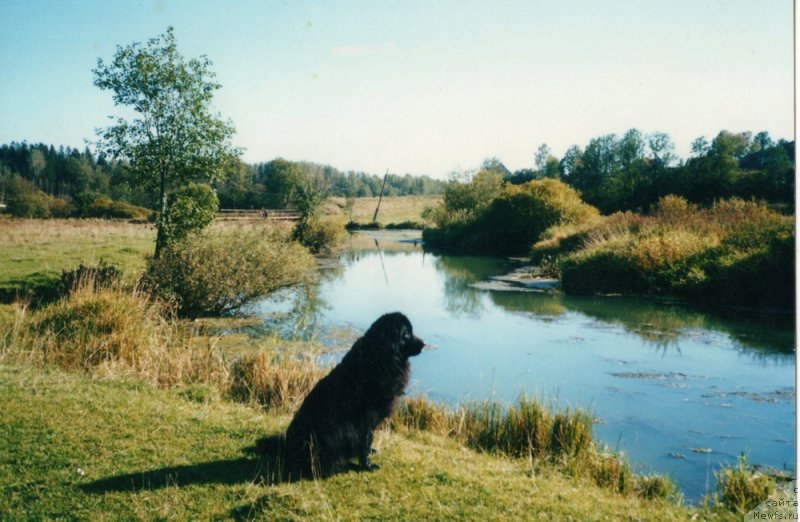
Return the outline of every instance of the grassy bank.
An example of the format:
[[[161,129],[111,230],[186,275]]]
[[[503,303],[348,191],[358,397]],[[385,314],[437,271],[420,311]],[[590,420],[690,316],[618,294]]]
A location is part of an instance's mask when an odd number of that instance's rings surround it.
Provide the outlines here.
[[[347,473],[324,481],[276,483],[269,464],[244,450],[260,437],[282,431],[302,399],[325,370],[315,363],[318,346],[273,338],[258,340],[211,336],[205,321],[179,321],[158,300],[122,285],[104,289],[84,284],[62,300],[29,310],[20,304],[0,309],[0,519],[211,519],[314,520],[376,518],[392,520],[482,519],[630,520],[738,519],[729,508],[691,510],[676,503],[668,482],[660,477],[635,477],[616,455],[604,453],[591,439],[592,417],[580,410],[554,411],[527,400],[509,409],[490,403],[467,405],[452,412],[422,399],[407,400],[376,437],[378,473]],[[744,471],[730,480],[738,489],[726,497],[750,503],[751,473]],[[53,222],[36,222],[44,227],[35,244],[58,259],[45,231]],[[69,237],[78,246],[85,235],[76,233]],[[131,240],[111,234],[109,242]],[[137,271],[135,258],[124,271]],[[754,485],[763,492],[763,480]]]
[[[736,306],[794,309],[794,219],[769,210],[764,204],[735,199],[719,201],[709,208],[699,208],[678,197],[670,196],[661,200],[650,214],[617,213],[592,223],[551,229],[548,238],[535,244],[532,250],[533,262],[549,264],[560,272],[563,290],[572,293],[611,293],[673,295],[693,300]]]
[[[274,520],[383,518],[388,519],[602,519],[679,520],[698,515],[706,519],[730,519],[730,510],[690,509],[677,504],[669,482],[660,477],[635,477],[616,455],[603,453],[591,439],[592,417],[580,410],[554,411],[526,399],[510,410],[488,402],[448,411],[423,399],[406,400],[376,438],[380,471],[369,474],[349,473],[323,481],[279,483],[272,463],[252,457],[245,449],[261,436],[282,431],[299,403],[324,370],[316,365],[313,346],[275,339],[238,344],[206,336],[204,324],[170,320],[148,296],[86,286],[75,291],[68,298],[33,311],[22,309],[0,326],[0,431],[0,451],[9,457],[0,460],[0,517],[7,519],[74,517],[88,519],[168,518],[189,519],[221,517]]]
[[[607,492],[587,479],[567,477],[549,466],[533,466],[528,461],[468,451],[452,440],[416,431],[398,432],[382,429],[376,436],[376,462],[383,467],[374,473],[346,473],[324,481],[270,483],[263,480],[263,463],[243,450],[260,436],[282,430],[289,417],[262,412],[249,406],[193,394],[184,389],[160,390],[133,380],[106,380],[52,370],[38,370],[6,364],[0,366],[0,410],[4,412],[0,431],[3,459],[0,468],[0,519],[15,520],[66,518],[92,520],[148,519],[323,520],[378,518],[386,520],[688,520],[698,512],[661,501],[650,501]],[[735,520],[731,515],[702,512],[702,518]]]

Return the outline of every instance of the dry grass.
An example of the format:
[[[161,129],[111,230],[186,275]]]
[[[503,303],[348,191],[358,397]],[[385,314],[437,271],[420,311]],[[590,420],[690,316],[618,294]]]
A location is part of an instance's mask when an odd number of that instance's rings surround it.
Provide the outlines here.
[[[715,501],[719,506],[724,507],[740,515],[744,515],[757,506],[771,495],[775,490],[776,486],[774,480],[767,476],[750,468],[745,457],[741,457],[737,465],[722,469],[717,475],[717,485],[718,493]]]
[[[328,372],[318,364],[313,354],[295,354],[273,348],[263,349],[243,356],[234,361],[232,365],[230,388],[230,396],[235,400],[241,402],[253,402],[266,409],[284,413],[290,413],[296,410],[317,382]],[[282,342],[274,338],[270,344],[278,345]]]
[[[649,216],[643,216],[631,213],[616,213],[592,224],[575,227],[558,227],[548,231],[548,238],[534,245],[531,255],[533,262],[557,262],[560,269],[563,290],[576,293],[608,292],[664,294],[752,306],[791,308],[794,297],[785,288],[791,285],[792,276],[794,231],[792,218],[778,214],[762,203],[733,199],[718,202],[708,209],[702,209],[676,196],[669,196],[662,199]],[[789,285],[762,284],[758,278],[766,273],[771,273]]]
[[[110,288],[84,283],[76,288],[65,297],[38,310],[30,311],[23,305],[16,305],[16,317],[4,336],[4,354],[38,364],[53,365],[103,376],[132,376],[160,386],[168,387],[195,382],[207,382],[223,385],[227,380],[227,368],[211,337],[201,341],[191,338],[185,324],[170,318],[163,304],[145,293],[116,286]]]
[[[14,306],[14,313],[0,321],[0,357],[40,366],[53,366],[107,378],[131,377],[165,388],[203,384],[214,388],[217,394],[230,397],[235,401],[256,403],[265,408],[286,413],[293,411],[325,372],[316,362],[315,349],[308,343],[287,342],[275,337],[267,338],[242,354],[229,356],[218,347],[218,337],[194,335],[189,322],[176,320],[162,302],[141,291],[122,288],[118,285],[110,288],[85,282],[60,300],[33,311],[20,302]]]
[[[381,202],[377,222],[383,226],[401,223],[421,223],[425,221],[422,216],[424,211],[428,208],[434,207],[442,200],[442,196],[400,196],[396,197],[384,197]],[[361,224],[367,224],[372,223],[375,210],[378,204],[378,198],[352,198],[352,205],[348,205],[349,199],[336,197],[328,199],[327,211],[343,215],[346,221]]]

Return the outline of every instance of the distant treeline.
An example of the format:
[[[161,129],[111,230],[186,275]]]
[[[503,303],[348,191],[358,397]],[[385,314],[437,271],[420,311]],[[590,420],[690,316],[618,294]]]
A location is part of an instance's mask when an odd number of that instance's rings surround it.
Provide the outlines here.
[[[141,210],[158,208],[158,193],[141,185],[125,162],[108,161],[103,155],[96,156],[87,148],[82,151],[69,147],[11,142],[0,147],[0,202],[5,203],[12,214],[28,217],[92,216],[97,217],[141,217]],[[383,182],[383,176],[351,171],[341,172],[333,167],[306,162],[290,162],[280,158],[265,163],[251,164],[240,162],[230,168],[223,180],[213,184],[222,208],[236,208],[251,209],[280,207],[290,204],[292,190],[300,179],[311,179],[319,185],[327,196],[356,197],[379,196]],[[447,183],[424,176],[388,174],[383,195],[397,196],[442,194]],[[133,207],[142,207],[138,213]]]
[[[754,135],[749,132],[733,133],[723,130],[711,142],[701,137],[692,143],[691,156],[683,161],[674,154],[674,145],[666,133],[645,134],[633,128],[620,137],[611,134],[592,139],[583,149],[573,144],[560,159],[551,155],[547,144],[540,145],[534,159],[534,168],[510,173],[496,160],[487,160],[482,168],[496,171],[512,183],[519,184],[538,178],[557,178],[579,191],[583,200],[596,207],[604,214],[628,210],[645,211],[666,195],[679,195],[691,202],[707,206],[717,200],[733,197],[761,200],[793,210],[795,178],[794,155],[795,143],[782,140],[774,141],[766,131]]]
[[[711,142],[701,137],[693,142],[691,156],[685,160],[677,158],[669,135],[662,133],[645,134],[632,128],[622,136],[611,134],[592,139],[584,148],[574,145],[560,158],[553,156],[545,143],[536,150],[532,167],[511,172],[496,158],[486,160],[478,172],[496,172],[506,183],[521,184],[532,179],[555,178],[578,190],[583,200],[596,207],[604,214],[628,210],[646,211],[663,196],[674,194],[694,203],[708,205],[717,200],[732,197],[762,200],[790,212],[794,210],[794,141],[774,140],[765,131],[757,134],[722,131]],[[142,186],[125,163],[110,161],[89,151],[42,144],[30,145],[24,142],[0,145],[0,198],[13,214],[30,216],[103,215],[122,218],[131,213],[126,204],[152,209],[157,208],[157,193]],[[221,207],[246,209],[273,208],[291,204],[292,191],[299,181],[311,182],[328,196],[355,197],[379,196],[384,176],[351,171],[342,172],[330,166],[306,162],[292,162],[279,158],[266,163],[250,164],[239,162],[230,168],[223,180],[214,184]],[[443,194],[448,186],[470,179],[468,173],[447,182],[424,176],[388,174],[383,194],[391,196]]]
[[[352,171],[342,172],[333,167],[309,162],[292,162],[279,158],[268,162],[253,165],[242,163],[215,187],[222,208],[275,208],[289,204],[293,188],[299,180],[311,180],[325,191],[327,196],[352,197],[378,197],[383,185],[383,176]],[[383,191],[385,196],[433,195],[442,194],[446,186],[446,182],[425,176],[400,175],[388,173]]]

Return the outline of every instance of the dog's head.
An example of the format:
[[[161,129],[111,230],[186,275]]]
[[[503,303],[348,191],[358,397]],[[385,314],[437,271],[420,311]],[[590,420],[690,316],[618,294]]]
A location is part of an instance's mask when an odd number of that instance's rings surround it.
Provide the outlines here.
[[[425,344],[422,340],[414,335],[412,326],[407,317],[403,314],[398,312],[394,312],[382,316],[371,325],[364,337],[372,340],[378,343],[391,347],[392,351],[406,358],[420,354]]]

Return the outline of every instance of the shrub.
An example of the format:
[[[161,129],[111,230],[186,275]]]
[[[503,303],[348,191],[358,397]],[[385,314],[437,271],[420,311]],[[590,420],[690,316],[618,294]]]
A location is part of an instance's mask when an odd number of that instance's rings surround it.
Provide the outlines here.
[[[306,247],[314,254],[329,252],[338,244],[342,241],[345,231],[345,223],[341,217],[314,215],[300,221],[296,226],[293,233],[293,238]]]
[[[717,474],[717,505],[721,506],[740,514],[745,514],[757,506],[769,497],[775,489],[775,483],[770,477],[753,470],[748,466],[746,457],[742,456],[735,467],[727,467],[720,470]]]
[[[632,293],[665,294],[717,303],[789,309],[794,308],[794,251],[795,233],[792,219],[770,210],[764,204],[734,199],[716,202],[710,209],[700,209],[675,196],[668,196],[659,201],[650,216],[639,216],[628,213],[611,215],[588,227],[559,227],[548,231],[549,238],[534,245],[531,258],[537,262],[548,256],[557,260],[564,290],[569,293]]]
[[[90,217],[106,219],[128,219],[132,220],[145,221],[149,220],[153,213],[151,210],[119,201],[113,201],[110,199],[101,197],[88,204],[86,210],[85,217]]]
[[[625,254],[617,249],[611,248],[579,253],[567,257],[560,262],[561,284],[562,289],[568,293],[584,294],[593,293],[640,293],[646,289],[645,282],[640,272],[629,261]]]
[[[190,317],[228,313],[279,289],[308,281],[312,274],[314,263],[313,258],[304,247],[290,240],[287,232],[281,228],[262,227],[238,228],[194,233],[170,246],[160,257],[150,261],[144,283],[163,297],[174,302],[181,315]]]
[[[518,254],[528,252],[533,244],[540,239],[548,228],[555,225],[578,224],[599,219],[598,210],[582,202],[577,192],[560,181],[552,179],[543,179],[506,187],[489,202],[478,209],[448,208],[444,207],[432,213],[438,229],[426,229],[424,239],[429,246],[446,250],[487,254]]]
[[[30,218],[36,218],[63,217],[69,214],[70,207],[66,201],[47,194],[40,190],[31,182],[19,176],[14,175],[6,182],[6,198],[7,212],[15,217]]]

